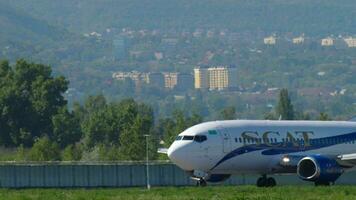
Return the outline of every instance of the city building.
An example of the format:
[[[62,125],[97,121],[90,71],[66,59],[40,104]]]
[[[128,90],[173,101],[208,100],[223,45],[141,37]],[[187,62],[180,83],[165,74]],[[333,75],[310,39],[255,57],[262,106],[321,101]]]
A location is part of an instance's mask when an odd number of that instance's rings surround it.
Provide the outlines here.
[[[209,79],[208,72],[207,68],[195,68],[194,71],[194,87],[197,89],[208,89],[209,87]]]
[[[173,89],[181,91],[185,91],[192,88],[193,86],[193,77],[192,75],[188,73],[170,72],[165,72],[164,75],[165,88],[169,89]]]
[[[164,74],[164,84],[165,88],[171,89],[175,89],[174,88],[177,84],[177,79],[178,73],[174,72],[167,72],[165,73]]]
[[[129,72],[117,72],[113,73],[112,78],[116,79],[117,80],[123,81],[127,79],[130,79],[135,82],[136,85],[143,83],[148,83],[148,74],[146,73],[136,71],[133,71]]]
[[[209,78],[209,89],[212,90],[221,90],[229,88],[237,88],[237,72],[236,68],[230,68],[222,66],[220,66],[216,67],[208,68]]]
[[[222,90],[227,89],[237,88],[237,70],[238,69],[224,66],[218,66],[216,67],[202,68],[198,68],[194,69],[194,85],[196,89]]]
[[[344,40],[347,46],[350,48],[356,47],[356,38],[350,37],[346,38],[344,38]]]
[[[276,44],[276,40],[277,40],[275,36],[272,36],[264,38],[264,44],[269,45],[275,45]]]
[[[302,36],[298,37],[292,39],[293,44],[303,44],[305,39],[303,34]]]
[[[326,37],[328,38],[323,38],[321,41],[321,46],[333,46],[334,44],[334,39],[330,37]]]

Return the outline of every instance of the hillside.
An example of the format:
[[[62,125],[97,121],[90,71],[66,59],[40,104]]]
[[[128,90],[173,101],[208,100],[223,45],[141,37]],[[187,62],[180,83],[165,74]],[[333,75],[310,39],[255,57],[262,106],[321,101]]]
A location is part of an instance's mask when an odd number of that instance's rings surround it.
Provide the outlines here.
[[[356,1],[348,0],[339,1],[323,0],[310,1],[306,0],[270,0],[266,1],[254,0],[250,1],[220,0],[193,1],[185,0],[118,0],[105,0],[101,1],[91,0],[84,1],[80,0],[68,0],[58,1],[36,0],[19,1],[1,0],[8,1],[12,5],[25,10],[36,17],[48,20],[52,24],[59,25],[78,32],[85,32],[97,30],[102,30],[112,27],[151,28],[166,29],[175,29],[179,28],[183,29],[202,28],[228,28],[233,30],[246,31],[281,32],[291,32],[304,33],[313,35],[318,34],[355,33],[356,29],[356,22],[354,18],[356,14]]]
[[[96,48],[97,44],[84,38],[78,34],[69,31],[63,28],[51,25],[45,20],[34,17],[20,8],[15,8],[8,4],[0,1],[0,59],[9,59],[13,61],[19,58],[25,58],[50,64],[57,66],[61,63],[67,61],[73,62],[74,60],[78,61],[82,60],[84,61],[94,59],[97,56],[90,53],[86,53],[85,49],[92,48]],[[83,54],[90,54],[84,57]]]

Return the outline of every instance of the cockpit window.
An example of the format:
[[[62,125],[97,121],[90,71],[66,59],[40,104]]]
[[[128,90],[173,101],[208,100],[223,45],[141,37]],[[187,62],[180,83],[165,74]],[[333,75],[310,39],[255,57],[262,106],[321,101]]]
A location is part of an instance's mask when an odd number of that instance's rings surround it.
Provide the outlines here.
[[[194,138],[194,136],[183,136],[183,140],[193,140]]]
[[[177,136],[175,140],[178,141],[182,139],[182,136]]]
[[[207,141],[207,137],[204,135],[197,135],[194,137],[194,141],[199,142],[200,143],[205,141],[206,139]]]

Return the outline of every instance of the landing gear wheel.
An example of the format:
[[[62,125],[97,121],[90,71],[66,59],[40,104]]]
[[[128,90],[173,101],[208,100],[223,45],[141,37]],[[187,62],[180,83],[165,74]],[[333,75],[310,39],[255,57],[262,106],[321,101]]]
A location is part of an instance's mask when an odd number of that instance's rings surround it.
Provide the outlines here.
[[[315,184],[314,182],[315,186],[330,186],[330,182],[315,182]]]
[[[196,186],[200,187],[198,186],[203,187],[207,186],[207,182],[203,179],[202,178],[198,181],[197,182]]]
[[[258,178],[257,183],[256,182],[257,187],[265,187],[266,185],[267,180],[265,176]]]
[[[267,183],[266,186],[268,187],[272,187],[276,186],[276,182],[274,178],[270,177],[269,177],[266,182]]]
[[[272,187],[276,186],[276,182],[274,178],[271,177],[267,178],[265,174],[264,176],[260,177],[257,181],[257,184],[256,182],[257,187]]]

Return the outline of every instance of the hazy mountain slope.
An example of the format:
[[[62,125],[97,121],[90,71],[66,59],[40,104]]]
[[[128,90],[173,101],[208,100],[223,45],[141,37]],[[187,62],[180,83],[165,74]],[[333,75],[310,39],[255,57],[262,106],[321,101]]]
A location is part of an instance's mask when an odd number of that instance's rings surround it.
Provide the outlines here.
[[[237,30],[280,32],[292,32],[313,34],[352,33],[356,32],[356,2],[352,0],[333,1],[329,0],[318,0],[314,1],[304,0],[270,0],[266,1],[254,0],[249,1],[241,0],[206,0],[202,1],[178,0],[103,0],[99,1],[95,0],[65,0],[59,1],[37,0],[19,0],[15,1],[5,0],[1,1],[8,1],[12,5],[26,10],[30,13],[37,17],[46,19],[52,24],[59,25],[80,32],[92,31],[109,27],[123,27],[127,26],[139,28],[161,28],[166,29],[206,27],[223,28],[229,28]]]
[[[14,41],[21,41],[25,42],[26,41],[35,43],[36,42],[49,41],[53,42],[70,36],[70,35],[67,31],[48,25],[45,21],[34,18],[21,10],[15,9],[4,3],[0,3],[0,32],[1,40]]]
[[[25,11],[27,9],[18,8],[14,8],[10,5],[0,1],[0,59],[8,59],[12,61],[21,58],[30,59],[34,61],[48,63],[56,66],[62,63],[75,62],[84,62],[93,60],[101,56],[100,49],[102,49],[103,45],[94,41],[89,40],[76,33],[70,32],[63,28],[51,25],[43,19],[38,19]],[[90,49],[98,49],[97,51],[93,51]]]

